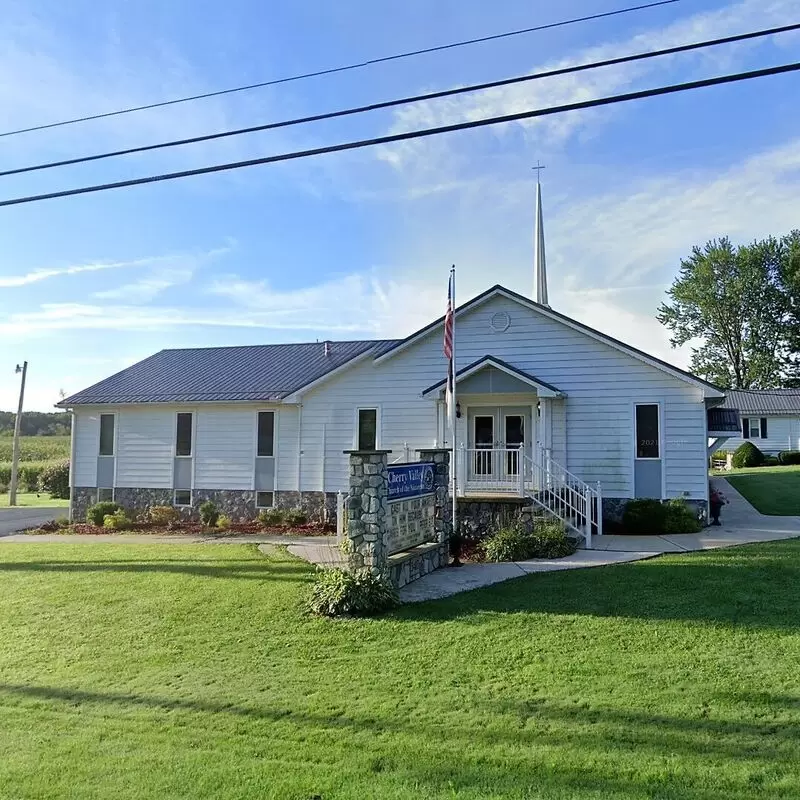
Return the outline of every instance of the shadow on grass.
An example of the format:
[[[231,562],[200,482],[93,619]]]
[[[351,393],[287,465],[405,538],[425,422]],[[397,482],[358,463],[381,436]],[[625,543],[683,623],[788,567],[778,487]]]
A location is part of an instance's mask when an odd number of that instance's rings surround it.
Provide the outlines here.
[[[75,561],[49,560],[0,562],[0,574],[18,572],[87,573],[167,573],[216,578],[262,580],[299,580],[309,575],[309,565],[299,561],[295,563],[251,560],[224,560],[209,563],[183,559],[136,560],[82,560]]]
[[[75,706],[95,705],[232,716],[295,726],[303,742],[324,730],[342,739],[346,734],[369,734],[375,748],[388,745],[387,735],[411,736],[422,746],[405,758],[394,753],[387,766],[400,777],[428,790],[490,788],[495,796],[520,796],[525,787],[600,792],[602,796],[683,798],[701,800],[724,797],[787,796],[760,784],[795,774],[800,725],[796,719],[764,722],[655,714],[642,710],[568,705],[547,700],[487,703],[487,713],[467,726],[449,716],[449,722],[432,724],[394,714],[386,717],[366,716],[218,702],[189,697],[174,698],[128,693],[91,691],[49,686],[0,684],[0,695]],[[800,705],[799,697],[758,693],[756,705],[787,711]],[[274,740],[295,741],[295,735],[273,728]],[[713,764],[718,778],[712,789],[708,787],[709,765]],[[745,761],[748,770],[726,770],[725,764]],[[552,758],[557,748],[576,753],[576,757]],[[615,758],[630,757],[625,770],[614,768]],[[672,768],[665,763],[678,757],[688,760]],[[546,760],[536,757],[544,748],[549,754]],[[748,697],[736,698],[747,704]],[[435,751],[437,758],[425,757]]]
[[[800,625],[800,540],[788,540],[707,552],[665,556],[645,561],[579,570],[534,574],[453,596],[442,600],[408,605],[391,615],[394,620],[406,621],[464,619],[474,615],[476,624],[481,621],[481,612],[546,614],[693,621],[723,625],[796,630]]]

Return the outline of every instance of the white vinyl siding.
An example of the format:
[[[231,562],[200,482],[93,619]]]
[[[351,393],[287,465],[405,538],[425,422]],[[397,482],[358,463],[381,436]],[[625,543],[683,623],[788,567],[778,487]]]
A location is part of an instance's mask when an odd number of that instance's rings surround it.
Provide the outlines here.
[[[253,490],[256,431],[256,412],[252,409],[209,408],[200,410],[194,415],[197,428],[195,443],[195,489],[230,489]]]
[[[74,441],[73,447],[74,457],[72,484],[76,487],[96,487],[97,473],[97,461],[99,449],[100,427],[100,415],[86,410],[75,411],[72,434]]]
[[[298,453],[298,428],[299,410],[297,405],[289,405],[280,407],[276,420],[275,446],[276,460],[276,480],[275,489],[283,491],[293,491],[298,489],[297,477]],[[304,432],[306,431],[305,420],[303,420]]]
[[[753,438],[746,441],[750,441],[766,454],[774,455],[783,450],[800,450],[800,417],[784,416],[772,416],[765,415],[767,420],[767,439]],[[727,440],[720,448],[725,451],[733,451],[745,441],[740,434]],[[762,416],[752,416],[759,420]],[[752,415],[747,415],[749,419]]]
[[[172,472],[175,443],[175,432],[176,418],[174,410],[160,409],[125,409],[117,411],[117,487],[148,488],[172,488]]]
[[[633,402],[660,402],[664,409],[664,462],[668,497],[685,492],[698,500],[706,497],[705,458],[705,411],[702,390],[591,337],[503,297],[496,297],[456,321],[456,347],[459,370],[489,353],[568,393],[568,400],[552,402],[554,458],[566,451],[567,468],[587,481],[601,481],[606,496],[630,497],[633,492]],[[313,389],[303,399],[303,490],[319,490],[322,423],[327,423],[326,491],[347,488],[347,459],[341,452],[352,447],[353,409],[373,405],[381,408],[381,447],[394,451],[389,460],[401,455],[405,441],[412,449],[433,446],[437,433],[434,398],[420,398],[420,393],[446,376],[446,362],[442,352],[442,329],[438,328],[406,350],[376,365],[370,358]],[[509,314],[511,326],[503,333],[492,332],[489,320],[497,311]],[[566,425],[565,441],[558,429],[563,417]]]

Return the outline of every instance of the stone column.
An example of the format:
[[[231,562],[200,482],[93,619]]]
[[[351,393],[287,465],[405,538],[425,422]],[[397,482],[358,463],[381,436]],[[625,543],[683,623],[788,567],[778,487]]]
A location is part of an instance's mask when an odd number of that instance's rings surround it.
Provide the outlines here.
[[[377,574],[386,570],[386,557],[384,543],[384,536],[389,524],[387,465],[389,450],[377,451],[356,451],[344,451],[350,458],[349,496],[347,500],[348,520],[346,534],[351,543],[350,566],[357,569],[366,568]]]
[[[435,464],[434,476],[435,498],[435,526],[436,540],[441,544],[445,544],[449,541],[452,531],[452,504],[450,492],[450,473],[451,449],[431,448],[417,450],[419,460],[423,462],[431,462]]]

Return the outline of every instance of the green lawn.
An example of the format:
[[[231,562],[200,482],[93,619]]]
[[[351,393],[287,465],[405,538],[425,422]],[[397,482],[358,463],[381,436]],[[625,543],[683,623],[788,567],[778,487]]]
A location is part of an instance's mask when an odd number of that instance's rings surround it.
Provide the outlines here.
[[[70,500],[52,499],[45,493],[40,494],[17,492],[17,506],[24,507],[42,506],[68,509]],[[9,500],[8,492],[0,493],[0,508],[8,508]]]
[[[800,515],[800,466],[776,466],[734,470],[722,474],[731,484],[738,491],[761,513],[771,515]]]
[[[297,607],[314,574],[308,566],[280,553],[266,558],[255,547],[226,545],[0,544],[0,796],[12,798],[138,798],[267,798],[295,800],[438,800],[448,798],[557,798],[692,800],[800,797],[800,540],[664,558],[627,565],[531,576],[434,603],[407,607],[381,619],[333,622],[304,616]]]

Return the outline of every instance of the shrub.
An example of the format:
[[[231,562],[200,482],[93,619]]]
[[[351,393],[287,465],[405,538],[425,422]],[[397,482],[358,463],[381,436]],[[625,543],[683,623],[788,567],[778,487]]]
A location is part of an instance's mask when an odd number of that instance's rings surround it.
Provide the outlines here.
[[[658,535],[664,533],[667,510],[666,506],[658,499],[635,499],[627,502],[622,517],[622,523],[624,531],[629,534]]]
[[[148,522],[157,527],[164,527],[171,529],[181,521],[180,512],[174,506],[159,505],[157,506],[151,506],[147,511],[146,518]]]
[[[495,562],[518,561],[527,559],[532,546],[530,536],[519,526],[511,526],[497,531],[486,540],[483,545],[483,550],[487,560]]]
[[[501,529],[483,543],[483,551],[487,560],[496,562],[513,561],[521,561],[538,558],[543,559],[562,558],[575,552],[576,546],[566,535],[563,525],[556,521],[538,521],[530,531],[520,523]]]
[[[110,501],[101,501],[89,507],[87,511],[87,521],[96,526],[103,526],[105,516],[112,515],[121,508],[118,503]]]
[[[762,465],[764,461],[764,455],[758,447],[750,441],[746,441],[735,450],[732,459],[732,466],[735,468],[743,468],[758,467]]]
[[[124,530],[130,527],[132,523],[132,520],[124,509],[119,508],[111,514],[106,514],[103,520],[103,527],[108,529],[117,530]]]
[[[533,531],[534,549],[530,558],[553,559],[565,557],[574,553],[578,547],[566,535],[563,525],[558,522],[537,523]]]
[[[221,530],[229,530],[232,524],[231,518],[227,515],[221,514],[217,520],[216,527]]]
[[[269,508],[261,511],[258,516],[258,520],[261,525],[268,528],[280,526],[284,524],[286,515],[282,509]]]
[[[63,499],[70,499],[70,486],[69,479],[70,465],[69,460],[62,460],[51,464],[45,467],[40,473],[38,479],[38,491],[49,493],[52,498]]]
[[[65,516],[60,516],[55,521],[56,526],[60,529],[64,529],[69,527],[70,523],[69,518]]]
[[[204,527],[212,528],[216,526],[220,515],[220,513],[215,503],[211,500],[207,500],[201,504],[199,508],[200,519]]]
[[[669,534],[698,533],[702,530],[702,524],[698,517],[684,499],[680,498],[676,498],[668,501],[664,506],[666,510],[666,514],[664,522],[664,533]]]
[[[398,598],[396,590],[385,575],[374,575],[368,570],[357,570],[351,571],[335,568],[320,568],[307,603],[308,609],[314,614],[331,617],[342,616],[365,616],[382,612],[398,605]]]
[[[796,465],[800,464],[800,451],[781,451],[778,455],[778,462],[782,465]]]
[[[308,515],[302,508],[294,508],[287,511],[284,516],[285,522],[288,526],[302,525],[308,522]]]
[[[762,466],[777,466],[781,463],[778,457],[770,455],[765,455],[764,461]]]

